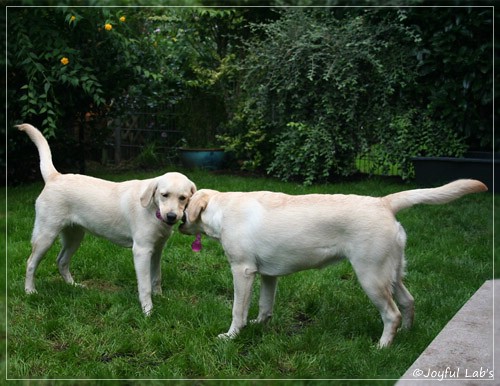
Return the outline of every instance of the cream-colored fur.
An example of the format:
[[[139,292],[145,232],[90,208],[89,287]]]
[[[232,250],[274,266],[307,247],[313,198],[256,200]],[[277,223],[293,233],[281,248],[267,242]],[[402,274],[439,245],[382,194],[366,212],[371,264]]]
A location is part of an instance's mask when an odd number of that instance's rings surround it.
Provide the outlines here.
[[[225,193],[203,189],[194,194],[187,208],[185,221],[179,228],[183,233],[190,234],[203,233],[221,242],[230,263],[234,282],[234,299],[232,323],[227,333],[218,336],[233,338],[246,325],[253,281],[256,273],[261,274],[261,286],[258,317],[255,322],[266,322],[272,315],[277,281],[277,277],[306,269],[321,268],[346,257],[350,261],[361,285],[380,313],[384,324],[383,332],[379,342],[379,347],[390,346],[402,318],[403,327],[409,328],[413,322],[414,312],[414,299],[402,282],[405,262],[404,253],[406,234],[394,215],[400,210],[419,203],[444,204],[466,194],[488,190],[485,185],[476,180],[459,180],[438,188],[410,190],[389,195],[381,198],[355,195],[313,195],[293,196],[273,192]],[[393,294],[401,307],[402,315],[393,299]]]
[[[76,284],[69,270],[70,259],[80,245],[86,231],[105,238],[121,246],[132,248],[138,284],[139,298],[144,313],[149,315],[153,308],[151,294],[161,294],[161,269],[160,265],[161,253],[175,223],[182,218],[186,204],[196,190],[195,184],[185,176],[179,173],[168,173],[155,178],[144,180],[134,180],[117,183],[78,174],[60,174],[53,166],[50,148],[45,138],[36,128],[28,124],[17,125],[19,130],[26,132],[38,148],[40,159],[40,169],[46,185],[36,201],[36,216],[32,238],[32,252],[27,263],[25,290],[28,294],[36,292],[34,280],[37,266],[58,235],[61,235],[62,249],[57,258],[59,270],[65,281],[70,284]],[[161,218],[157,219],[157,210]]]

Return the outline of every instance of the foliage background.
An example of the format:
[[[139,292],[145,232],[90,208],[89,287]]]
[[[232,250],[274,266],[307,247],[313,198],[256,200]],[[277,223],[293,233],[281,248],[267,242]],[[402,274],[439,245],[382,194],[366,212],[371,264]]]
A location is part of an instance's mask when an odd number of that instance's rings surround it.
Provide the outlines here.
[[[170,8],[72,7],[69,2],[47,2],[51,4],[69,4],[64,7],[9,8],[7,22],[8,127],[19,121],[28,121],[42,128],[53,140],[58,164],[65,165],[78,160],[82,171],[86,159],[100,159],[96,155],[113,133],[112,120],[119,118],[126,120],[132,112],[175,116],[174,126],[183,131],[183,143],[199,147],[222,143],[231,155],[231,167],[269,173],[279,177],[307,183],[354,174],[356,158],[367,154],[382,167],[397,165],[403,178],[412,177],[411,157],[417,155],[440,155],[461,156],[467,149],[493,150],[493,27],[494,9],[469,2],[454,2],[462,7],[338,8],[248,8]],[[21,156],[26,153],[26,140],[8,134],[14,174],[23,175]],[[351,3],[332,1],[330,5],[347,5]],[[253,3],[244,1],[232,3],[245,6]],[[289,5],[284,1],[275,1],[274,5]],[[409,5],[428,4],[416,0]],[[60,62],[63,57],[70,61],[65,65]],[[160,155],[148,159],[162,159]]]
[[[266,142],[249,153],[246,145],[241,146],[241,127],[247,127],[249,132],[263,130],[268,138],[289,138],[297,127],[289,122],[300,122],[310,127],[310,133],[327,130],[333,143],[330,148],[334,156],[326,162],[329,172],[338,175],[348,175],[354,172],[354,161],[359,154],[368,153],[382,165],[399,164],[404,178],[411,176],[410,157],[418,155],[461,156],[467,148],[489,147],[493,145],[491,125],[492,117],[491,9],[455,8],[447,9],[388,8],[338,10],[334,9],[283,9],[275,22],[255,25],[255,39],[246,44],[246,55],[241,63],[241,71],[243,96],[236,114],[230,122],[236,129],[236,150],[260,161],[249,165],[270,166],[268,170],[286,178],[295,176],[306,182],[329,175],[322,170],[325,160],[304,149],[302,140],[287,142],[288,156],[283,158],[280,148],[268,149]],[[313,135],[319,141],[310,145],[309,149],[317,149],[331,142]],[[287,167],[298,160],[304,166],[295,171]],[[305,168],[316,161],[315,174]],[[432,12],[430,20],[425,15]]]

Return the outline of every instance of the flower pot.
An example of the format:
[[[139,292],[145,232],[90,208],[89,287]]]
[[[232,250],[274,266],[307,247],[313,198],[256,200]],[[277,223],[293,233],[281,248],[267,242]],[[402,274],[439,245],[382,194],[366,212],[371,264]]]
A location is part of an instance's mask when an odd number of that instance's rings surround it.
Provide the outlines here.
[[[193,169],[197,168],[209,170],[217,170],[221,168],[224,160],[225,153],[223,148],[211,148],[207,149],[201,148],[180,148],[179,150],[180,158],[182,165],[187,168]]]
[[[500,160],[496,154],[485,152],[471,152],[460,158],[446,157],[411,157],[415,170],[415,179],[418,184],[424,186],[430,186],[449,182],[457,179],[466,178],[470,178],[479,180],[486,184],[489,190],[493,192],[493,182],[496,176],[493,171],[497,174],[500,169]]]

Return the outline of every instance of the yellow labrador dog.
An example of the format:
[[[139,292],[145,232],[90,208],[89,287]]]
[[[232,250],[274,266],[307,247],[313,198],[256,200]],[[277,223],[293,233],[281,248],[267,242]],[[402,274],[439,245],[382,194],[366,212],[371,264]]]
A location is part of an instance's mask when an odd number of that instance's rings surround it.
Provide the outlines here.
[[[70,284],[76,284],[69,270],[70,259],[80,245],[86,231],[105,238],[120,246],[132,248],[138,284],[139,297],[143,312],[149,316],[153,307],[151,294],[161,294],[161,272],[160,265],[161,253],[175,223],[182,218],[186,204],[196,190],[195,184],[185,176],[179,173],[168,173],[155,178],[144,180],[134,180],[117,183],[78,174],[60,174],[53,165],[51,153],[48,143],[39,130],[28,124],[17,125],[19,130],[26,132],[38,148],[41,173],[46,185],[36,201],[36,216],[32,238],[32,252],[27,263],[25,286],[26,293],[35,293],[35,272],[39,263],[58,235],[61,235],[62,249],[57,258],[58,268],[65,281]]]
[[[261,285],[258,316],[255,322],[266,322],[272,315],[278,276],[290,274],[302,270],[323,267],[346,257],[351,263],[362,287],[381,314],[384,327],[378,346],[383,347],[390,345],[402,318],[405,329],[411,327],[414,315],[414,299],[402,282],[405,263],[404,253],[406,234],[394,215],[399,211],[417,204],[443,204],[470,193],[486,191],[486,186],[477,180],[459,180],[437,188],[404,191],[379,198],[375,197],[351,195],[310,195],[294,196],[271,192],[225,193],[203,189],[194,194],[186,210],[186,216],[179,229],[182,233],[189,234],[203,233],[221,242],[230,263],[234,282],[234,300],[231,326],[227,333],[218,336],[222,338],[234,338],[246,324],[253,281],[256,273],[261,274]],[[393,294],[401,307],[403,316],[393,300]]]

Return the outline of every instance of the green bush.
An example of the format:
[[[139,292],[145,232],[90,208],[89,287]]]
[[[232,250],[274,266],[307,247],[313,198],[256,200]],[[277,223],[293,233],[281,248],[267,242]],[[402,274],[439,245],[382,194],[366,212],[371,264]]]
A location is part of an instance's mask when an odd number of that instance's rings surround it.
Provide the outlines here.
[[[124,91],[132,78],[147,75],[144,70],[137,68],[136,64],[144,60],[145,50],[139,48],[139,41],[134,37],[135,31],[127,19],[127,15],[121,10],[106,8],[50,8],[36,7],[9,9],[8,28],[9,99],[14,102],[10,119],[20,119],[36,123],[49,136],[55,136],[58,131],[78,120],[83,121],[86,113],[101,111],[114,98]]]
[[[310,127],[303,123],[289,122],[285,130],[274,140],[276,143],[276,148],[273,154],[274,158],[268,169],[268,172],[277,176],[286,181],[293,179],[299,179],[303,181],[304,185],[311,185],[314,181],[326,179],[329,175],[335,164],[335,145],[329,131],[323,127]]]
[[[87,142],[102,142],[110,135],[105,118],[126,118],[137,111],[157,114],[159,122],[167,122],[191,143],[200,146],[215,142],[215,134],[235,154],[239,166],[251,170],[269,171],[284,178],[289,174],[281,141],[291,143],[302,136],[293,122],[331,139],[331,175],[349,175],[359,154],[374,153],[379,163],[392,162],[401,166],[404,177],[411,176],[410,157],[417,155],[459,155],[468,147],[487,149],[493,148],[492,111],[492,10],[487,8],[283,8],[279,9],[143,8],[87,8],[69,7],[9,8],[7,22],[7,64],[9,123],[26,119],[59,141],[65,134],[75,140],[75,128],[79,129],[81,145],[84,130]],[[314,170],[303,162],[303,171],[290,173],[312,182],[326,174],[319,161]],[[97,118],[102,124],[89,128],[88,116]],[[20,152],[21,147],[8,146],[10,152]]]
[[[417,156],[440,156],[459,157],[463,155],[467,149],[464,137],[459,135],[456,129],[446,122],[433,120],[427,115],[422,113],[416,109],[409,110],[393,116],[386,130],[381,132],[380,143],[370,149],[370,158],[382,169],[382,173],[388,172],[391,165],[398,164],[402,179],[408,179],[414,177],[414,169],[410,158]]]
[[[242,170],[253,171],[257,170],[262,163],[264,150],[263,149],[266,143],[266,133],[259,129],[255,130],[250,130],[243,134],[238,134],[234,136],[226,135],[218,135],[217,138],[224,146],[225,152],[238,160],[238,165]]]
[[[231,125],[237,128],[234,137],[244,137],[249,131],[264,130],[272,144],[268,154],[249,154],[251,162],[261,161],[260,168],[286,179],[293,176],[302,178],[308,184],[329,174],[347,175],[353,172],[356,156],[376,140],[378,131],[388,124],[393,109],[401,100],[399,92],[412,82],[416,74],[411,64],[411,44],[417,39],[416,35],[399,21],[400,12],[379,12],[375,20],[375,13],[342,19],[336,18],[333,10],[299,9],[287,9],[279,13],[279,20],[265,24],[253,24],[255,38],[246,44],[246,55],[240,64],[241,83],[241,97]],[[307,135],[307,142],[321,142],[321,154],[314,163],[304,162],[314,147],[299,143]],[[294,170],[289,170],[289,159],[282,141],[292,146]],[[301,122],[289,126],[288,122]]]
[[[273,157],[283,153],[282,139],[290,143],[295,127],[286,126],[290,122],[300,122],[307,127],[327,130],[335,145],[332,149],[335,160],[330,174],[349,175],[359,154],[373,153],[378,164],[398,164],[405,179],[412,176],[410,158],[417,155],[440,156],[461,155],[469,147],[490,149],[493,144],[491,125],[492,111],[492,87],[491,38],[492,10],[470,8],[404,9],[281,9],[271,22],[250,24],[253,38],[244,42],[245,53],[237,64],[241,81],[231,110],[235,111],[227,125],[226,141],[245,138],[248,133],[264,132],[269,143],[251,147],[240,154],[245,157],[242,163],[282,176],[310,174],[309,182],[324,175],[322,168],[312,170],[304,163],[304,170],[289,172],[287,163]]]

